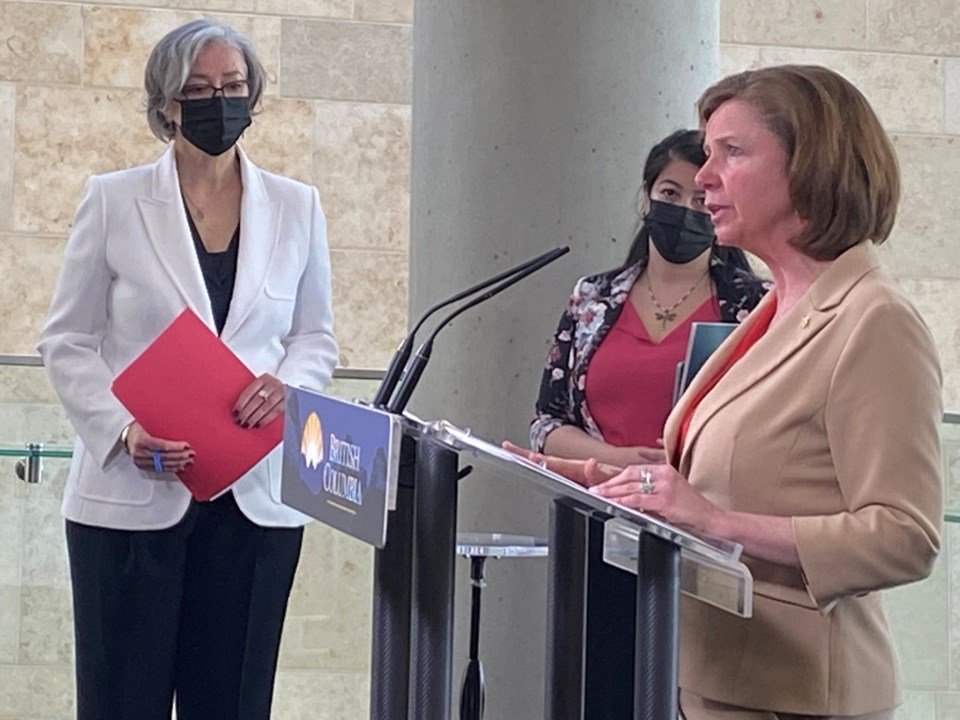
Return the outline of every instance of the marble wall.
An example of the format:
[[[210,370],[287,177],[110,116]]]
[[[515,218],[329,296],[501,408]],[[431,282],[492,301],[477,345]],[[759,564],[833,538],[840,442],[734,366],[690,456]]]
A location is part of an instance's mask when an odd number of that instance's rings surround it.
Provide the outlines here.
[[[14,270],[0,289],[0,352],[32,352],[59,265],[58,259],[87,175],[151,161],[165,148],[149,134],[143,115],[140,88],[145,61],[151,47],[167,30],[203,14],[228,23],[249,34],[258,48],[271,80],[262,109],[241,144],[259,165],[318,186],[328,218],[334,272],[336,329],[342,345],[341,366],[383,367],[405,326],[410,102],[410,71],[412,0],[177,0],[169,2],[62,3],[0,1],[0,266]],[[378,303],[364,301],[368,290],[375,289]]]
[[[32,353],[85,176],[152,160],[163,150],[143,122],[139,83],[148,49],[167,29],[205,13],[246,31],[259,47],[271,78],[264,107],[242,144],[257,164],[317,185],[329,219],[337,332],[341,342],[341,366],[383,368],[406,323],[412,0],[103,0],[97,4],[67,0],[0,0],[0,265],[5,271],[0,291],[0,353]],[[960,179],[960,3],[948,0],[721,0],[721,68],[724,73],[781,62],[817,62],[836,68],[862,87],[895,139],[904,174],[904,197],[895,235],[883,250],[884,263],[914,298],[930,324],[944,359],[947,407],[960,408],[960,246],[952,236],[960,221],[955,195]],[[13,477],[11,460],[0,459],[0,720],[66,719],[72,715],[71,638],[69,595],[58,503],[66,463],[49,460],[46,484],[28,487]],[[349,720],[366,717],[372,555],[365,547],[316,525],[308,531],[283,643],[275,716],[280,720],[311,718]],[[928,581],[890,594],[891,617],[903,657],[909,694],[901,720],[946,720],[960,717],[960,602],[960,534],[950,528],[936,572]],[[71,434],[40,371],[0,370],[0,445],[33,441],[66,442]],[[960,433],[946,432],[944,467],[951,503],[960,507]]]
[[[335,324],[341,347],[340,366],[384,368],[406,326],[412,0],[109,0],[99,3],[0,0],[0,269],[0,354],[33,353],[59,267],[63,246],[87,175],[151,161],[165,149],[147,130],[139,87],[150,47],[168,30],[198,16],[214,17],[247,33],[259,50],[270,79],[262,109],[241,144],[258,165],[317,186],[328,218],[334,283]],[[47,460],[44,485],[28,486],[13,477],[13,461],[0,459],[0,720],[63,719],[73,716],[71,612],[59,504],[67,461]],[[308,529],[283,641],[275,704],[277,719],[353,720],[367,716],[372,553],[366,546],[315,524]],[[40,369],[0,369],[0,446],[35,441],[66,443],[73,436]],[[339,389],[350,396],[370,394],[370,388],[347,385]]]

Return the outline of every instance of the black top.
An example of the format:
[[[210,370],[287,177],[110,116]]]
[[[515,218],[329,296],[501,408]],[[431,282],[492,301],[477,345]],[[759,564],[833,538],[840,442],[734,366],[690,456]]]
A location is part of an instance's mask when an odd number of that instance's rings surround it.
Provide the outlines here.
[[[223,252],[211,253],[205,247],[188,209],[187,218],[210,301],[218,335],[222,332],[228,313],[234,288],[237,264],[240,229],[238,225],[227,248]]]

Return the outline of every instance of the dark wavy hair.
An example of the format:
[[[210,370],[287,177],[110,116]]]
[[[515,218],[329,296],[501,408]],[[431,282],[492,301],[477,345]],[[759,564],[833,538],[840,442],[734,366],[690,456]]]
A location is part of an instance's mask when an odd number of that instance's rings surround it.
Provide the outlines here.
[[[644,165],[642,177],[642,189],[646,197],[649,197],[654,184],[669,163],[676,160],[686,161],[699,168],[705,164],[706,158],[703,148],[703,134],[701,130],[687,129],[678,129],[654,146],[648,155]],[[649,252],[649,233],[642,221],[640,227],[630,246],[625,265],[630,266],[647,259]],[[711,249],[711,255],[724,263],[753,273],[745,254],[738,248],[714,245]]]

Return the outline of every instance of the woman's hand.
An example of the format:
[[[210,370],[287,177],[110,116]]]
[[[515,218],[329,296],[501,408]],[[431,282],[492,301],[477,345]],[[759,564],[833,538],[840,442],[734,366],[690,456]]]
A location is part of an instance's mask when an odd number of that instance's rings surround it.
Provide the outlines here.
[[[186,442],[166,440],[152,436],[137,422],[130,423],[126,436],[126,445],[135,465],[140,469],[154,472],[158,472],[154,459],[154,451],[158,452],[163,473],[176,473],[181,471],[193,462],[195,453]]]
[[[621,467],[599,462],[595,459],[583,460],[568,459],[534,452],[516,445],[508,441],[504,441],[501,446],[507,450],[585,487],[590,487],[609,480],[621,472]]]
[[[663,464],[667,462],[664,448],[662,446],[654,447],[638,446],[611,448],[613,464],[623,468],[633,465],[640,464]]]
[[[712,503],[691,486],[672,466],[663,464],[630,466],[614,477],[590,490],[597,495],[627,507],[655,514],[675,526],[695,533],[712,534],[710,530],[725,511]]]
[[[267,425],[275,419],[283,412],[284,394],[284,384],[271,374],[266,373],[261,375],[253,381],[241,392],[233,409],[234,422],[243,427],[262,427]]]
[[[658,439],[655,447],[639,446],[622,447],[613,445],[592,436],[582,429],[573,425],[565,424],[551,430],[544,439],[543,452],[559,458],[570,458],[583,459],[596,458],[599,462],[609,464],[621,468],[636,464],[653,464],[666,462],[666,457],[662,445],[662,439]]]

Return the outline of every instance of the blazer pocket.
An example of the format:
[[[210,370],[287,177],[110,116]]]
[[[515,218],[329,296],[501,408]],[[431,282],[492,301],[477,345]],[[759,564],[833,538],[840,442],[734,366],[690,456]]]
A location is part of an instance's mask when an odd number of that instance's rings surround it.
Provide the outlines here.
[[[296,297],[302,272],[300,249],[299,243],[295,241],[280,241],[276,248],[268,271],[264,288],[265,293],[269,298],[277,300],[294,301]]]
[[[148,504],[154,499],[155,483],[161,481],[159,476],[154,480],[143,477],[128,455],[118,455],[103,470],[98,466],[89,453],[85,451],[78,469],[76,485],[77,494],[87,500],[102,503],[139,506]]]

